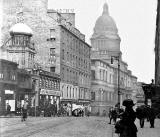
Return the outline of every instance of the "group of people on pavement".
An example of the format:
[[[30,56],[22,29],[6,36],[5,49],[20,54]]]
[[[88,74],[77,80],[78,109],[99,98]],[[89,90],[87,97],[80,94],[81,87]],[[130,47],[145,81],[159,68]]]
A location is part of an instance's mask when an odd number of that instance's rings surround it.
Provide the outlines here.
[[[112,120],[114,124],[116,123],[118,116],[120,113],[124,112],[124,109],[122,108],[120,108],[117,106],[113,107],[110,108],[108,116],[109,116],[109,123],[107,124],[111,124]]]
[[[120,106],[111,107],[109,111],[109,124],[111,124],[112,120],[115,126],[115,134],[116,132],[119,136],[120,137],[137,137],[137,133],[138,131],[136,126],[134,122],[136,122],[135,121],[137,117],[140,121],[140,126],[142,129],[141,124],[141,119],[143,123],[144,126],[144,119],[147,118],[150,122],[150,128],[154,128],[154,124],[155,116],[154,111],[153,109],[149,107],[144,105],[142,108],[142,106],[137,108],[136,111],[134,111],[133,106],[135,105],[131,99],[125,99],[122,104],[125,108],[125,109],[120,108]],[[119,120],[116,119],[118,118]]]

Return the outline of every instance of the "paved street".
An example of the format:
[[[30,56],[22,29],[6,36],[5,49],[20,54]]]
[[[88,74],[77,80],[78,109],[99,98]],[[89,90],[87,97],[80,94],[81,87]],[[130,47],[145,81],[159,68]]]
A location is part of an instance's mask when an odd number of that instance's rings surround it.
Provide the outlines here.
[[[40,117],[34,118],[36,117],[29,117],[26,122],[22,122],[21,123],[20,118],[0,118],[1,121],[0,130],[1,137],[52,137],[117,137],[117,136],[114,132],[114,125],[110,125],[106,123],[108,123],[108,119],[104,117],[56,117],[52,117],[46,118]],[[137,120],[138,133],[138,137],[160,137],[160,120],[156,120],[155,126],[154,130],[149,128],[149,123],[147,122],[145,123],[145,127],[144,129],[140,129]]]

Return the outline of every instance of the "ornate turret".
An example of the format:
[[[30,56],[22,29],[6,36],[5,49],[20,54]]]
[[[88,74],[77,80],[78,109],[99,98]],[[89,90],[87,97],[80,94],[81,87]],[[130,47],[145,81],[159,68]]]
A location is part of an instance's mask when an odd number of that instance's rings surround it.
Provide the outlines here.
[[[18,68],[31,68],[33,67],[35,52],[36,54],[35,50],[34,43],[31,42],[31,38],[33,34],[33,32],[30,27],[23,23],[17,23],[11,27],[9,31],[11,36],[11,40],[8,43],[7,49],[9,57],[9,60],[16,62],[19,64]]]

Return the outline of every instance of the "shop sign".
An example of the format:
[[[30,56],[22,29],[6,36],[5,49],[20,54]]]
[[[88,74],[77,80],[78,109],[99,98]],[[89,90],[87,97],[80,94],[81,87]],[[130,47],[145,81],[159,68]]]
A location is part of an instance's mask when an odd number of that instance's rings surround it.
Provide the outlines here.
[[[57,91],[45,89],[41,89],[40,94],[45,95],[49,95],[60,96],[60,91]]]
[[[5,94],[14,94],[14,91],[9,90],[5,90]]]
[[[144,96],[142,95],[138,95],[135,97],[140,98],[144,98]]]
[[[89,103],[91,101],[87,100],[79,100],[79,102],[84,103]]]

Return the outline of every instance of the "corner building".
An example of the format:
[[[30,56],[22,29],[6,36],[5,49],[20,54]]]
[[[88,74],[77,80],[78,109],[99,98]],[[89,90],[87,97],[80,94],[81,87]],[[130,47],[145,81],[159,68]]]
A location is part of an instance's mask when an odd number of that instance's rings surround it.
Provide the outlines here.
[[[3,20],[2,35],[2,39],[4,42],[8,40],[8,30],[15,24],[20,20],[27,25],[32,29],[33,33],[32,39],[33,39],[36,51],[37,51],[34,59],[36,63],[38,63],[41,68],[46,71],[53,72],[60,74],[61,82],[60,86],[61,94],[60,99],[61,103],[67,103],[71,104],[73,103],[80,104],[84,105],[90,103],[90,83],[91,79],[90,66],[90,62],[91,47],[85,41],[85,37],[75,26],[75,13],[58,13],[55,11],[47,8],[48,6],[48,0],[27,0],[29,1],[23,0],[19,1],[15,0],[3,0]]]
[[[120,105],[122,105],[122,101],[127,98],[132,98],[132,93],[135,89],[137,81],[137,77],[134,76],[130,70],[128,70],[128,66],[127,63],[122,60],[122,53],[120,50],[120,42],[121,40],[118,34],[118,30],[114,20],[113,19],[110,15],[108,10],[108,6],[106,2],[103,7],[103,11],[102,14],[96,21],[93,34],[91,38],[91,44],[92,48],[91,57],[91,70],[92,74],[91,89],[91,99],[92,101],[91,106],[91,110],[92,114],[99,115],[105,115],[108,113],[109,109],[111,106],[115,106],[118,102],[118,77],[119,77],[120,103]],[[119,61],[119,66],[120,66],[119,70],[118,69],[118,59]],[[111,58],[113,59],[112,65],[111,62]]]

